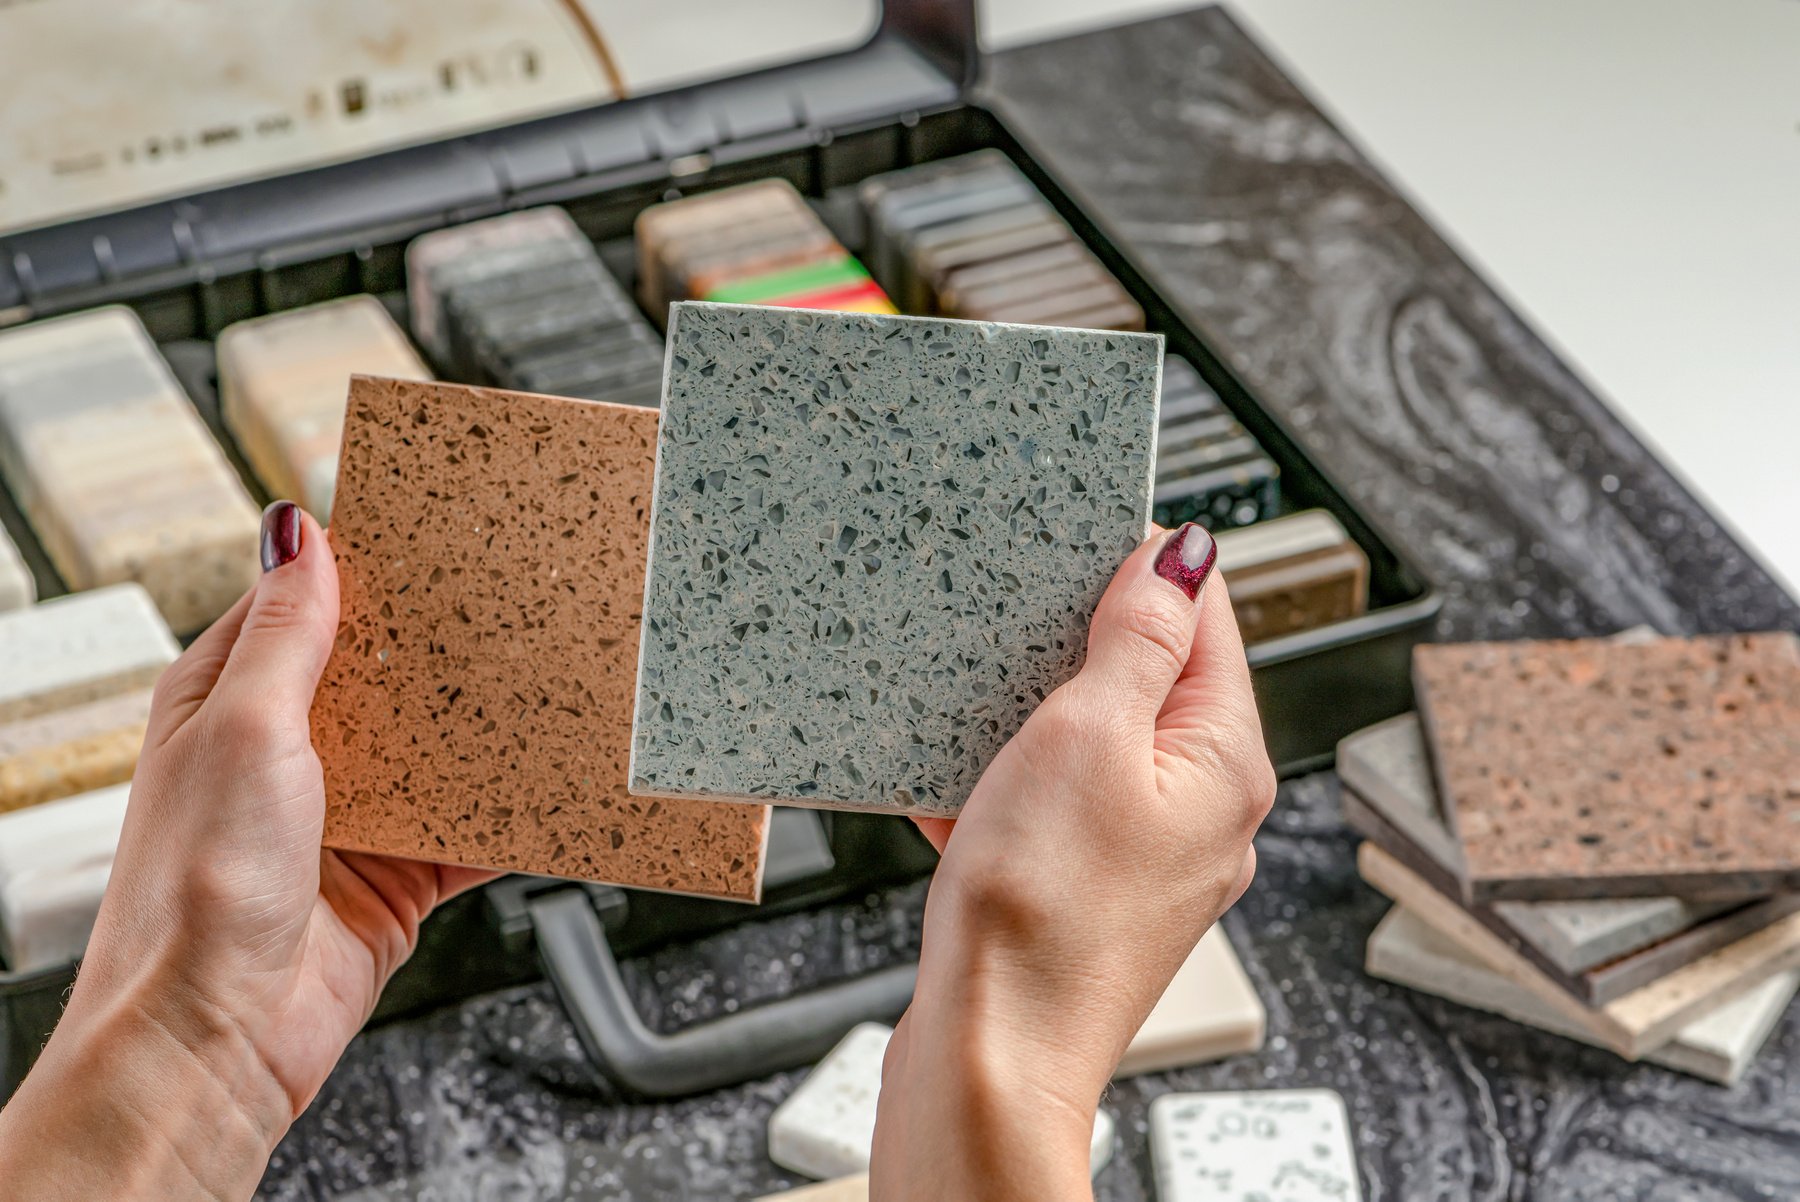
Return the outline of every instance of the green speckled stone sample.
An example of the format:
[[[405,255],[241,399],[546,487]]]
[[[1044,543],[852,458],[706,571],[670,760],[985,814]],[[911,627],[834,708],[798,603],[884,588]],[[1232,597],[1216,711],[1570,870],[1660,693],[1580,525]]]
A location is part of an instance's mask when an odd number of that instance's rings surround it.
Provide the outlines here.
[[[633,738],[631,787],[635,792],[937,815],[956,814],[991,758],[1049,692],[1080,667],[1090,614],[1118,565],[1143,538],[1149,518],[1162,347],[1160,336],[686,302],[672,308]]]

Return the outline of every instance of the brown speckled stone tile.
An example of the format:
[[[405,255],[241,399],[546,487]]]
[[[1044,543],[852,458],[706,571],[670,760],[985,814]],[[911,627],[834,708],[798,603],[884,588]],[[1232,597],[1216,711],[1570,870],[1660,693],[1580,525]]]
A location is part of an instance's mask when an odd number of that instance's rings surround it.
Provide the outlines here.
[[[1642,896],[1747,897],[1800,888],[1800,644],[1791,633],[1660,639],[1630,646],[1606,640],[1547,641],[1419,647],[1414,658],[1414,678],[1442,796],[1463,849],[1465,901]]]
[[[625,786],[657,422],[654,410],[456,386],[355,377],[352,383],[332,535],[343,588],[339,636],[315,703],[312,727],[328,785],[327,845],[750,901],[759,895],[768,808],[631,796]]]

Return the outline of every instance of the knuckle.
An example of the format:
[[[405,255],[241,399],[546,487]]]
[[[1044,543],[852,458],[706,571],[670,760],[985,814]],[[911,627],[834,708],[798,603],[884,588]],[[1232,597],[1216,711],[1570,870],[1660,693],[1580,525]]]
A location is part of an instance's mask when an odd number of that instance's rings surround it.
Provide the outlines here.
[[[218,748],[225,756],[236,759],[265,757],[268,752],[284,743],[286,734],[284,724],[267,709],[234,704],[206,715],[209,732]]]
[[[1172,675],[1179,672],[1186,664],[1193,636],[1193,618],[1191,613],[1179,613],[1165,606],[1139,606],[1127,610],[1119,617],[1119,627],[1138,649],[1137,653],[1153,661],[1155,666]]]

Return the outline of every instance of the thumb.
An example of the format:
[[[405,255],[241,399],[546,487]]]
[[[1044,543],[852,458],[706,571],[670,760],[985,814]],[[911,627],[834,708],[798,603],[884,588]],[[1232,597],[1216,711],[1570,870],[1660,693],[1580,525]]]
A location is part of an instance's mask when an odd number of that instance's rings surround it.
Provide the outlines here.
[[[1191,657],[1200,608],[1196,600],[1215,566],[1216,546],[1208,531],[1189,522],[1171,533],[1157,532],[1127,558],[1100,601],[1092,620],[1086,662],[1074,682],[1082,690],[1092,689],[1110,707],[1149,730]]]
[[[315,688],[334,644],[339,612],[338,574],[326,536],[315,520],[292,501],[276,501],[263,512],[261,548],[263,571],[208,704],[239,712],[258,713],[285,730],[297,729],[304,739]]]

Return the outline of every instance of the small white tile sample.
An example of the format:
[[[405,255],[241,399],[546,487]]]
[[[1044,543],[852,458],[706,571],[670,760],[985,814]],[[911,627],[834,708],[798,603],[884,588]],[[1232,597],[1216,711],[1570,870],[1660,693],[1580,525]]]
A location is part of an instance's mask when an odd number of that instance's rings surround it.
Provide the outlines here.
[[[1266,1027],[1266,1011],[1244,971],[1223,928],[1217,924],[1202,937],[1128,1047],[1114,1075],[1121,1077],[1202,1063],[1261,1049]]]
[[[150,596],[137,584],[123,584],[48,600],[25,609],[0,614],[0,721],[18,720],[134,689],[150,687],[180,649]]]
[[[351,374],[422,380],[431,378],[428,369],[381,302],[370,295],[357,295],[235,324],[223,330],[216,342],[222,416],[245,457],[272,496],[296,500],[324,526],[329,523]]]
[[[26,325],[0,334],[0,472],[63,581],[76,591],[134,579],[145,586],[177,633],[197,632],[229,608],[256,580],[259,512],[133,311],[114,306]]]
[[[1155,1100],[1150,1109],[1150,1141],[1159,1202],[1359,1202],[1361,1193],[1346,1111],[1340,1095],[1328,1089],[1170,1094]]]
[[[86,945],[109,877],[131,789],[126,783],[0,815],[0,959],[10,971],[20,972],[55,966],[79,957]]]
[[[882,1064],[892,1028],[876,1023],[865,1023],[853,1028],[771,1115],[768,1138],[770,1160],[787,1170],[824,1181],[868,1172],[879,1099]],[[1112,1158],[1115,1128],[1111,1116],[1102,1108],[1097,1111],[1089,1149],[1090,1174],[1097,1174]]]
[[[1604,1046],[1555,1012],[1530,991],[1506,978],[1405,908],[1396,905],[1378,925],[1367,947],[1367,971],[1373,976],[1593,1046]],[[1800,988],[1800,969],[1776,975],[1687,1024],[1666,1044],[1645,1054],[1644,1060],[1722,1084],[1735,1084],[1755,1059],[1773,1027]]]
[[[0,528],[0,612],[29,606],[36,599],[36,586],[35,581],[12,538],[4,528]]]

